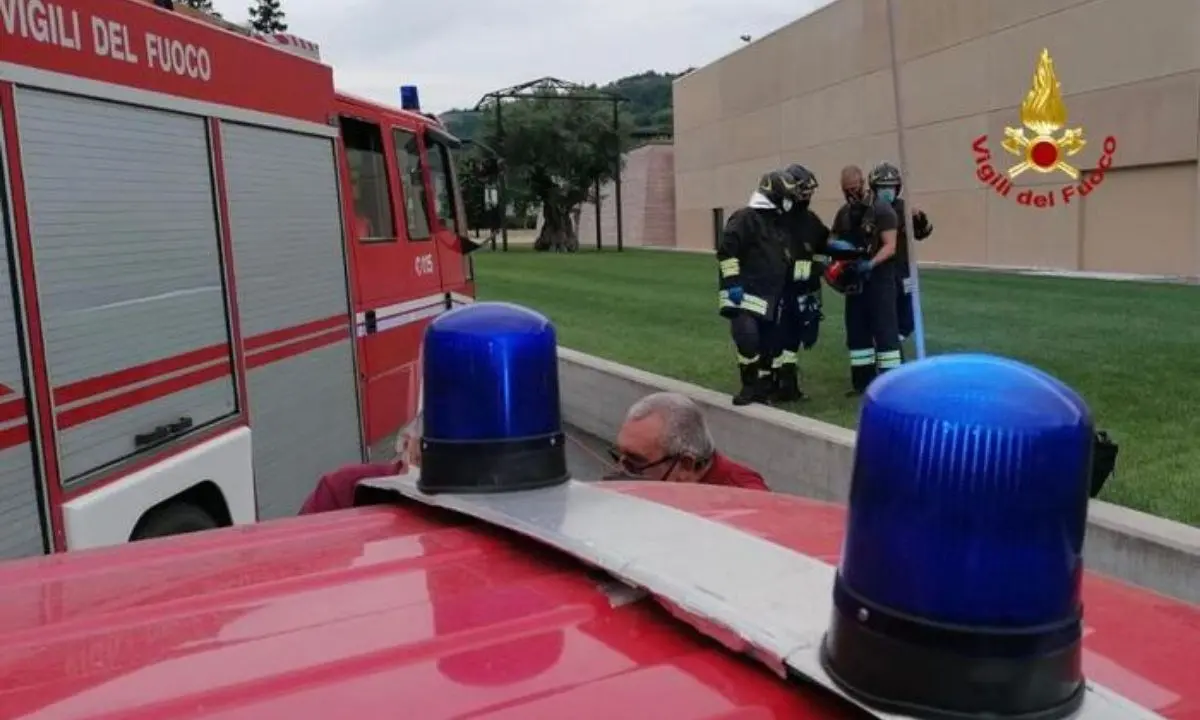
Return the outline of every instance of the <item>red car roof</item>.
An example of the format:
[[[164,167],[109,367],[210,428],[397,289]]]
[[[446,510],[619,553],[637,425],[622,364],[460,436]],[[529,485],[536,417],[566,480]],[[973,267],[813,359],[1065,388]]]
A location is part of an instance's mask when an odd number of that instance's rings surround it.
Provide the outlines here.
[[[783,681],[756,663],[731,654],[644,598],[529,540],[431,508],[408,506],[348,511],[0,565],[0,718],[147,718],[398,717],[419,706],[421,718],[478,716],[524,718],[636,717],[668,707],[672,718],[847,718],[860,716],[823,692]],[[1095,576],[1086,580],[1087,623],[1085,667],[1092,679],[1169,718],[1200,719],[1192,678],[1200,653],[1200,615],[1196,608]],[[612,486],[722,522],[831,562],[836,560],[844,520],[841,508],[786,496],[713,487],[633,483]]]

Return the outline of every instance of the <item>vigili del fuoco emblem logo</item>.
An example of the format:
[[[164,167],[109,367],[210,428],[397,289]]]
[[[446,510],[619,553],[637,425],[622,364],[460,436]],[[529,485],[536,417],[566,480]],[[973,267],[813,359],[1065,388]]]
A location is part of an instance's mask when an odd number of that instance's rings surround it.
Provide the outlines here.
[[[988,135],[979,136],[973,144],[977,178],[1004,198],[1013,197],[1014,186],[1012,180],[1029,171],[1044,174],[1062,173],[1073,181],[1057,189],[1024,188],[1015,194],[1017,204],[1039,208],[1051,208],[1089,194],[1103,181],[1105,171],[1111,167],[1116,145],[1116,138],[1110,135],[1104,139],[1096,170],[1084,175],[1070,160],[1088,144],[1082,127],[1068,128],[1068,113],[1049,51],[1043,48],[1036,67],[1031,88],[1023,101],[1020,111],[1021,127],[1005,127],[1005,138],[1001,145],[1006,152],[1020,160],[1003,171],[997,169],[988,145]]]

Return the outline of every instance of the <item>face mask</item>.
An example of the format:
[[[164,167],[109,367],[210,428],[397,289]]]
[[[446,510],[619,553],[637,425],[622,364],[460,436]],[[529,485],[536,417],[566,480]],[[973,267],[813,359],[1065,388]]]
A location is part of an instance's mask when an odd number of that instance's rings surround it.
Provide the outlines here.
[[[846,202],[852,204],[858,203],[863,200],[864,194],[861,188],[843,191]]]
[[[886,203],[890,204],[894,202],[896,198],[896,191],[892,188],[881,188],[877,194],[880,200]]]

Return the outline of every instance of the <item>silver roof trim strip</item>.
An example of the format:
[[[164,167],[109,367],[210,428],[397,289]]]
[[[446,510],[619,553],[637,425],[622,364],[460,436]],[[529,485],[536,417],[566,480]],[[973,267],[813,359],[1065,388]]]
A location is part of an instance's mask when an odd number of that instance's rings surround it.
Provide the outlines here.
[[[560,486],[531,491],[488,494],[426,494],[417,489],[417,470],[405,475],[367,480],[363,483],[432,506],[454,511],[539,541],[597,567],[628,584],[652,593],[682,620],[735,651],[748,653],[782,676],[785,667],[866,710],[879,720],[900,720],[906,716],[878,712],[847,696],[824,671],[819,660],[819,647],[833,610],[831,590],[836,568],[744,531],[648,500],[603,488],[603,484],[572,481]],[[1075,717],[1079,720],[1154,720],[1162,717],[1104,688],[1089,682],[1087,698]]]

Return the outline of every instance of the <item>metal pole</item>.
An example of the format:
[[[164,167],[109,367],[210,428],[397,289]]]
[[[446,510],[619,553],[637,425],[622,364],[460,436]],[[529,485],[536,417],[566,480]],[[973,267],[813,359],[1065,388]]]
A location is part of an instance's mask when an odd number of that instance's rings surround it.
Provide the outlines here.
[[[914,329],[914,336],[917,358],[922,359],[926,357],[925,337],[915,237],[912,206],[906,199],[904,222],[908,240],[907,244],[909,257],[910,276],[912,285],[911,301],[913,305]],[[887,0],[888,37],[891,54],[891,63],[898,142],[899,163],[904,185],[912,189],[908,181],[905,136],[902,108],[898,54],[895,33],[895,0]]]
[[[601,184],[598,180],[595,185],[595,205],[594,203],[595,216],[596,250],[602,250],[602,229],[601,212],[602,208],[601,189]]]
[[[617,252],[623,251],[623,213],[622,190],[622,161],[620,127],[619,110],[619,100],[613,99],[612,110],[613,129],[615,137],[614,195],[617,238]]]
[[[508,246],[507,211],[508,206],[506,176],[506,169],[501,156],[500,161],[498,191],[498,204],[497,209],[502,239],[502,250],[507,252]],[[502,118],[502,100],[498,95],[495,99],[496,107],[495,112],[496,116],[497,136],[501,149],[504,149],[504,134]]]
[[[499,215],[499,205],[498,201],[499,195],[497,188],[496,195],[496,200],[491,206],[488,213],[490,225],[490,251],[495,252],[497,248],[497,237],[501,228],[501,219]],[[489,186],[488,191],[492,188]]]

